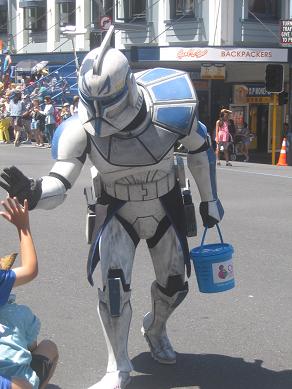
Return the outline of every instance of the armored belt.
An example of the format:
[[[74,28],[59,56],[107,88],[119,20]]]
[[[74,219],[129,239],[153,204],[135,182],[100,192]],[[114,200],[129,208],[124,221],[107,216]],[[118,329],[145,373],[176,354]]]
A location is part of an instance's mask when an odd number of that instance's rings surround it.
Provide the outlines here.
[[[107,184],[103,183],[103,188],[106,193],[115,198],[126,201],[143,201],[152,200],[163,196],[170,191],[174,187],[176,179],[174,171],[173,171],[161,179],[152,182],[137,184],[118,184],[120,183]]]

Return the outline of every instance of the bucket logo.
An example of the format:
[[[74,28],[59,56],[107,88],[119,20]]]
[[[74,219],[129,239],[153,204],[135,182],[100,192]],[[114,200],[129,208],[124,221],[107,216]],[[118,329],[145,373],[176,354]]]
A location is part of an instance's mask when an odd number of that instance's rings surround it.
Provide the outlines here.
[[[214,283],[221,283],[233,280],[234,276],[233,271],[233,265],[232,260],[228,260],[223,263],[213,263],[212,265],[213,279]]]
[[[227,277],[228,273],[228,272],[224,267],[224,265],[220,265],[219,268],[218,277],[221,279],[225,279]]]

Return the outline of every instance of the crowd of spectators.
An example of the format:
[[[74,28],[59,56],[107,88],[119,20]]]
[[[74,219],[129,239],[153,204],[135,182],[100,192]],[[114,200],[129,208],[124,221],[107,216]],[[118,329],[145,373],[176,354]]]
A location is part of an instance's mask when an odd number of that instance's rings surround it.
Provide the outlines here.
[[[11,82],[8,83],[0,82],[0,143],[13,143],[16,147],[22,144],[33,144],[38,147],[51,147],[52,138],[56,128],[61,122],[77,112],[79,96],[74,96],[71,106],[66,100],[61,106],[55,102],[52,97],[56,91],[58,80],[52,76],[48,82],[45,76],[41,83],[40,80],[27,79],[18,84]],[[60,93],[65,95],[67,86],[65,80],[62,80],[62,89]]]

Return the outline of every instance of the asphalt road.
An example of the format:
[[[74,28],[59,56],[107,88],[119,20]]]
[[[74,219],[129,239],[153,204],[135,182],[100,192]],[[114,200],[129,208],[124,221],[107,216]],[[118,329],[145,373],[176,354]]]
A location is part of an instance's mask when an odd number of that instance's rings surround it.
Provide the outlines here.
[[[217,389],[292,389],[292,171],[292,167],[278,167],[248,163],[235,162],[232,167],[218,167],[218,191],[225,209],[225,217],[221,224],[224,240],[234,246],[234,260],[236,287],[228,292],[213,294],[203,294],[199,292],[193,271],[189,281],[190,291],[186,299],[169,320],[168,333],[178,354],[177,366],[162,366],[152,361],[147,345],[140,333],[143,314],[150,309],[150,287],[154,275],[146,245],[142,241],[138,247],[135,260],[132,289],[133,317],[129,342],[129,353],[135,369],[129,389],[171,389],[184,388]],[[97,288],[89,285],[86,279],[86,262],[88,249],[84,233],[86,205],[83,196],[83,187],[89,184],[89,164],[86,165],[64,204],[55,210],[45,211],[38,210],[31,212],[31,224],[39,259],[39,277],[30,284],[17,289],[17,301],[29,305],[42,320],[41,338],[50,338],[59,345],[60,360],[49,389],[84,389],[98,381],[106,370],[106,348],[96,311]],[[52,164],[49,150],[24,146],[16,149],[11,145],[0,145],[0,168],[14,164],[31,177],[38,177],[48,173]],[[0,220],[0,254],[6,254],[19,248],[16,232],[10,224]],[[214,229],[208,235],[207,242],[215,242],[218,238]],[[198,192],[192,179],[193,198],[199,202]],[[199,238],[189,240],[190,248],[199,245]],[[199,237],[204,232],[198,215]],[[1,188],[0,197],[4,197],[5,193]]]

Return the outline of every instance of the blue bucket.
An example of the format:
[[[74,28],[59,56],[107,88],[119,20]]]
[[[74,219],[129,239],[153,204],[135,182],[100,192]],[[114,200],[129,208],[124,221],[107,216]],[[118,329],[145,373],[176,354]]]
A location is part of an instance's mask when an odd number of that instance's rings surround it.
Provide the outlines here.
[[[223,242],[222,234],[217,223],[216,226],[220,237],[221,243],[211,244],[204,244],[206,233],[208,228],[205,229],[200,246],[194,248],[189,252],[194,265],[199,291],[203,293],[215,293],[225,291],[233,288],[235,285],[232,256],[234,250],[232,245]]]

